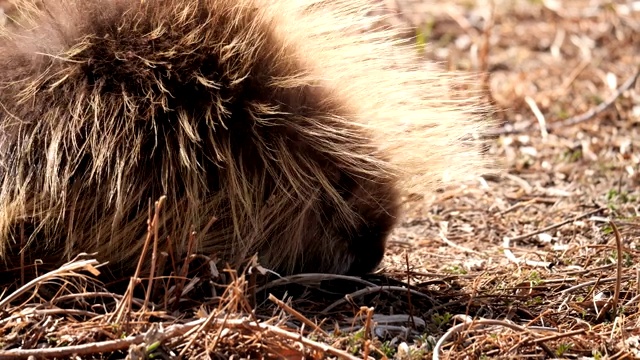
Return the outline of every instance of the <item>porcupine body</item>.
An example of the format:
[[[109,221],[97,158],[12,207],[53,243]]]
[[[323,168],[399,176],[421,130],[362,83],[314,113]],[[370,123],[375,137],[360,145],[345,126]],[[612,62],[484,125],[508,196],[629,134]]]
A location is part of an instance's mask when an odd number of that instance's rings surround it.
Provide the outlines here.
[[[158,226],[160,249],[179,259],[187,254],[191,236],[194,252],[216,257],[236,267],[257,252],[261,264],[284,275],[300,272],[362,274],[374,270],[383,257],[386,239],[398,219],[401,194],[413,184],[426,191],[434,190],[445,171],[454,177],[481,169],[480,142],[469,141],[470,134],[486,126],[476,118],[474,105],[449,99],[451,75],[415,62],[409,50],[393,43],[391,32],[367,29],[368,1],[220,0],[42,0],[37,8],[23,0],[22,24],[5,29],[0,38],[0,255],[7,268],[20,266],[20,250],[24,251],[24,264],[28,266],[38,259],[55,267],[83,252],[94,253],[118,272],[132,273],[147,235],[149,203],[166,195]]]

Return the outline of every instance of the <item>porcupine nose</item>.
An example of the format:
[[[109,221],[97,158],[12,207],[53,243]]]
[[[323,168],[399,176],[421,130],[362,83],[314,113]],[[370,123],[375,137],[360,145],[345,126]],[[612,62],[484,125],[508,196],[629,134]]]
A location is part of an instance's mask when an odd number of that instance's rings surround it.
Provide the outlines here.
[[[396,224],[400,212],[399,197],[393,183],[382,182],[366,182],[368,189],[360,188],[357,192],[360,200],[355,202],[356,212],[360,217],[360,223],[356,226],[356,230],[349,241],[349,249],[353,257],[347,273],[351,275],[360,275],[369,273],[375,270],[382,260],[385,252],[387,240]],[[368,195],[363,198],[364,194]]]
[[[385,252],[387,239],[395,223],[395,218],[388,213],[379,217],[376,221],[363,224],[358,230],[358,232],[352,243],[352,251],[355,255],[354,260],[351,264],[347,272],[348,275],[360,275],[370,273],[375,270],[382,260]]]

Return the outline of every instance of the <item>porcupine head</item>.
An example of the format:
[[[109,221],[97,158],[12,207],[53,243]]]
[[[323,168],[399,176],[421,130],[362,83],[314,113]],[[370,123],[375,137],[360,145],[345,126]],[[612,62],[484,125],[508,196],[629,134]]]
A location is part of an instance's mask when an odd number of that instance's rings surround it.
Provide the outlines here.
[[[132,271],[147,237],[150,202],[166,197],[154,228],[161,251],[178,260],[189,252],[205,254],[237,267],[257,252],[261,264],[283,275],[299,272],[362,274],[374,270],[383,257],[386,239],[399,218],[401,197],[408,191],[434,191],[444,175],[454,179],[479,173],[486,165],[476,136],[488,126],[478,115],[481,109],[471,97],[455,101],[452,84],[467,80],[414,60],[415,50],[397,42],[392,31],[370,28],[370,1],[218,0],[38,0],[18,0],[16,24],[3,28],[0,42],[0,256],[8,267],[20,266],[19,255],[23,250],[25,266],[38,259],[57,266],[81,252],[92,253],[115,269]]]

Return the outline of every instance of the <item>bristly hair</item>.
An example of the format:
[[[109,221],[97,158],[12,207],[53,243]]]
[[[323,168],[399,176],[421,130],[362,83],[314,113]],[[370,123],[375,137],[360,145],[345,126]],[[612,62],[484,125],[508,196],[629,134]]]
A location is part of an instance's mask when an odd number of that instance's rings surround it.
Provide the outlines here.
[[[457,101],[452,85],[468,83],[468,79],[415,61],[414,49],[395,40],[394,31],[370,28],[371,0],[45,0],[20,0],[17,4],[19,22],[0,33],[0,255],[8,265],[16,266],[18,252],[23,246],[30,261],[37,258],[57,264],[81,252],[98,252],[98,256],[127,271],[139,256],[145,235],[149,201],[167,195],[160,228],[162,249],[184,257],[190,233],[195,232],[198,252],[218,257],[235,266],[257,252],[262,264],[283,274],[311,271],[359,274],[373,270],[383,256],[385,240],[397,219],[402,191],[434,191],[444,178],[460,179],[484,171],[487,165],[478,136],[490,125],[480,104],[471,97]]]

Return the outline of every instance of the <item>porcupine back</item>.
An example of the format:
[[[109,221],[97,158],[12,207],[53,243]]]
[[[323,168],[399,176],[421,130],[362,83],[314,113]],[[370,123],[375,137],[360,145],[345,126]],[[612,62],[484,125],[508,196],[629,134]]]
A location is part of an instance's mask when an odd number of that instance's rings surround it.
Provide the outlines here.
[[[256,0],[43,0],[37,9],[30,0],[20,0],[21,23],[3,31],[0,42],[0,254],[8,266],[18,266],[18,251],[25,245],[26,265],[38,258],[56,266],[82,252],[98,252],[98,259],[111,261],[113,268],[131,271],[141,251],[147,229],[149,202],[167,195],[159,227],[161,250],[184,257],[191,232],[195,232],[196,252],[215,256],[237,266],[256,252],[262,264],[283,274],[305,271],[361,274],[373,270],[383,257],[385,240],[397,220],[401,193],[409,189],[432,192],[445,174],[454,179],[480,171],[486,163],[479,153],[481,144],[469,136],[485,128],[474,101],[453,101],[451,83],[465,80],[414,60],[412,50],[395,43],[392,31],[368,30],[370,1]]]

